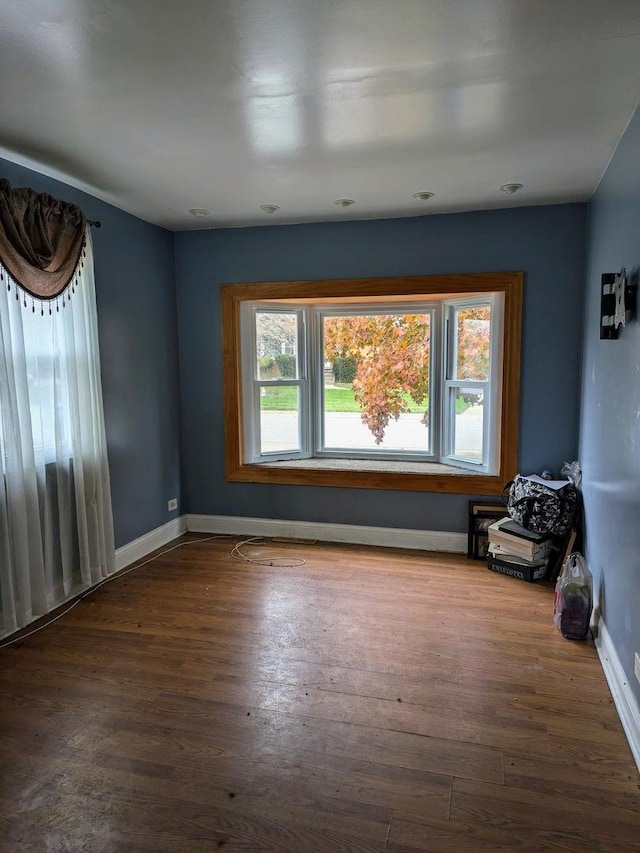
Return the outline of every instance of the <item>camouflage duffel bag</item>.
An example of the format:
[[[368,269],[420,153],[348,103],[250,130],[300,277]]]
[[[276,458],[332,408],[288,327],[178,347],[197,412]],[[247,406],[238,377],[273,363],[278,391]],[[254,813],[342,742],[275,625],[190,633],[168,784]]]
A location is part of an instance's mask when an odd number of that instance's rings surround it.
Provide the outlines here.
[[[507,509],[510,517],[527,529],[539,533],[548,533],[561,536],[569,532],[575,519],[578,503],[578,493],[576,487],[570,482],[558,488],[554,488],[539,481],[539,478],[532,479],[518,475],[505,488],[508,492]]]

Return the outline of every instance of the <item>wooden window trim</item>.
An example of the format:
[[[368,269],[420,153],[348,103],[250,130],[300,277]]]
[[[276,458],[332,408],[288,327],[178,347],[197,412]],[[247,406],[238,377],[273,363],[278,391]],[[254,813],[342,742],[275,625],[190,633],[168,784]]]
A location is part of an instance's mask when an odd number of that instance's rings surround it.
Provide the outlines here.
[[[500,494],[504,484],[515,475],[517,468],[520,388],[520,366],[523,290],[523,274],[519,272],[486,273],[357,279],[225,284],[221,288],[225,434],[225,462],[226,480],[243,482],[417,491],[486,495]],[[242,404],[240,362],[240,304],[247,301],[304,299],[317,300],[336,298],[358,299],[403,296],[427,299],[435,294],[464,295],[485,292],[504,292],[504,335],[500,457],[498,474],[492,475],[467,473],[462,468],[460,474],[439,473],[398,473],[391,471],[318,470],[295,467],[244,464],[242,442]]]

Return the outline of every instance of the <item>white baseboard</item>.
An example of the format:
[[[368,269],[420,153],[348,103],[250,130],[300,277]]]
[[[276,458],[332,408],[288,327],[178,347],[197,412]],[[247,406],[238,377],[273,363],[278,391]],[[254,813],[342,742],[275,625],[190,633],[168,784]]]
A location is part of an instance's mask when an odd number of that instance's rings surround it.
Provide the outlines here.
[[[116,549],[116,570],[119,571],[186,532],[309,539],[324,541],[456,553],[467,553],[467,534],[449,532],[336,524],[214,515],[204,515],[188,514],[173,520]]]
[[[467,535],[460,533],[325,523],[215,515],[202,515],[190,514],[185,516],[187,530],[190,532],[232,534],[256,536],[293,538],[410,549],[457,553],[467,553]]]
[[[149,532],[116,550],[116,571],[120,570],[131,564],[183,534],[186,530],[185,516],[181,516]]]
[[[595,643],[603,670],[607,681],[633,756],[640,772],[640,708],[628,680],[610,636],[602,619],[599,619],[595,635]]]

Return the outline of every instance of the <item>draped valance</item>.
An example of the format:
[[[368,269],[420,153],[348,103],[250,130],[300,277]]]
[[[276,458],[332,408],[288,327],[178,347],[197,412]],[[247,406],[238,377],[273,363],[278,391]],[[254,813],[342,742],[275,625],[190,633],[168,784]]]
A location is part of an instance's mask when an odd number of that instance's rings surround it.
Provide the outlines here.
[[[85,216],[78,206],[57,199],[45,193],[37,193],[29,188],[12,188],[7,179],[0,179],[0,263],[8,275],[7,287],[11,287],[11,280],[32,297],[39,300],[52,300],[64,293],[74,281],[75,274],[82,262],[86,223]]]

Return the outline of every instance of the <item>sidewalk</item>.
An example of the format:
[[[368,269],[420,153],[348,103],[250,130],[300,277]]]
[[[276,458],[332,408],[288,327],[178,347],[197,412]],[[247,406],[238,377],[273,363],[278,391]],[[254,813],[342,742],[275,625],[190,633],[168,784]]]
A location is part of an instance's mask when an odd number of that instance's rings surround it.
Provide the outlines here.
[[[362,421],[359,413],[331,412],[325,414],[325,444],[328,449],[335,448],[355,450],[424,451],[428,446],[428,427],[421,423],[422,414],[417,413],[405,413],[396,421],[392,419],[387,427],[384,440],[380,445],[376,445],[375,440],[369,429]],[[294,449],[298,447],[298,420],[296,412],[277,412],[266,411],[261,414],[262,452]],[[460,455],[480,458],[482,442],[482,407],[472,406],[456,417],[456,449]]]

